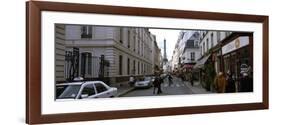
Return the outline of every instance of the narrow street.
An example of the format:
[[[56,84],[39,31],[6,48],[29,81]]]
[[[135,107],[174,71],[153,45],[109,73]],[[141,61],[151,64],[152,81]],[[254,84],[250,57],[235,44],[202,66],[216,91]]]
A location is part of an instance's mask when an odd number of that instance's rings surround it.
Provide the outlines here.
[[[191,89],[187,87],[186,82],[182,82],[179,78],[173,77],[173,85],[172,83],[169,87],[169,83],[167,78],[163,81],[165,82],[161,84],[161,88],[163,93],[159,94],[160,95],[175,95],[188,94],[192,94],[192,93]],[[135,90],[128,93],[122,96],[123,97],[128,97],[145,96],[154,96],[158,94],[154,94],[153,93],[153,87],[146,89],[135,89]],[[155,93],[157,92],[157,88],[155,92]]]
[[[67,86],[76,82],[80,82],[80,90],[76,89],[72,91],[76,93],[74,96],[70,95],[69,96],[77,98],[97,96],[97,98],[104,97],[125,97],[148,96],[175,95],[220,93],[239,92],[253,92],[253,63],[252,54],[253,44],[252,33],[242,32],[217,31],[201,30],[185,30],[181,29],[175,30],[140,27],[112,26],[105,27],[101,26],[79,24],[75,25],[71,24],[55,24],[55,37],[56,53],[55,61],[56,86],[56,96],[60,96],[66,89],[58,84],[69,84]],[[173,75],[173,81],[169,86],[169,80],[166,78],[161,84],[162,93],[158,94],[154,90],[159,91],[153,87],[140,89],[136,88],[152,86],[152,79],[156,76],[163,78],[168,75]],[[81,81],[92,82],[93,86],[84,86]],[[109,40],[106,34],[116,34]],[[188,80],[193,80],[192,85]],[[98,40],[92,36],[98,36]],[[82,93],[82,96],[76,96]]]

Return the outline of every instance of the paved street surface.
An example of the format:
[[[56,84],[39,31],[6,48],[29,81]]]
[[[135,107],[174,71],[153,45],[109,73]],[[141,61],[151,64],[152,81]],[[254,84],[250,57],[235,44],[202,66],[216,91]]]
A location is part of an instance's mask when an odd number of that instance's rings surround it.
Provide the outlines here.
[[[192,90],[188,87],[187,82],[184,82],[179,79],[180,78],[173,77],[173,84],[169,85],[167,77],[164,81],[165,82],[161,84],[162,92],[164,92],[158,95],[177,95],[188,94],[192,94]],[[123,95],[122,97],[128,97],[145,96],[154,96],[158,94],[153,94],[153,87],[152,87],[148,89],[136,89],[128,93]]]

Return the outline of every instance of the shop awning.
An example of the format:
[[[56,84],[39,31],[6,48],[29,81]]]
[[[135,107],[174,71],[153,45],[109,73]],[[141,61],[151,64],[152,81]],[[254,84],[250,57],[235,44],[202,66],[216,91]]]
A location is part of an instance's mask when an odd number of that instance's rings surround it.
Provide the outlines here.
[[[185,68],[192,68],[194,66],[190,64],[186,64],[182,67]]]
[[[206,56],[201,59],[202,60],[197,61],[197,62],[194,66],[195,70],[197,68],[203,68],[204,66],[204,65],[209,58],[211,54],[210,54]]]

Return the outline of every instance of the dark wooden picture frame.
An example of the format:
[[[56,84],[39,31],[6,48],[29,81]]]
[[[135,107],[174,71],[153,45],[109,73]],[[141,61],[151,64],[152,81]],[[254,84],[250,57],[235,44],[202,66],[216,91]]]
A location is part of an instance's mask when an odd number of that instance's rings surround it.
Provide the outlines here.
[[[156,116],[175,115],[185,114],[206,113],[214,112],[237,111],[247,110],[268,109],[269,107],[268,70],[268,50],[269,40],[268,36],[269,32],[268,29],[269,27],[268,16],[237,14],[232,14],[209,12],[188,11],[161,9],[143,8],[131,7],[109,6],[100,5],[66,3],[48,2],[30,1],[26,3],[26,123],[30,124],[47,123],[61,122],[84,121],[91,120],[114,119],[123,118],[146,117]],[[252,103],[234,104],[220,105],[198,106],[174,107],[130,110],[108,111],[78,113],[56,114],[45,115],[41,114],[42,109],[41,108],[41,11],[73,12],[84,13],[91,13],[108,14],[119,15],[138,16],[161,17],[191,19],[216,20],[221,21],[232,21],[245,22],[262,23],[263,27],[262,42],[263,47],[262,51],[263,61],[262,69],[263,71],[262,92],[263,95],[261,103]]]

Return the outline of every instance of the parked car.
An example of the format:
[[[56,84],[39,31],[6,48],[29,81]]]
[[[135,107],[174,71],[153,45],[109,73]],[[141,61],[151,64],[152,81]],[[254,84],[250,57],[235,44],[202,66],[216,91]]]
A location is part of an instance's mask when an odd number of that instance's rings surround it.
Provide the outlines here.
[[[64,90],[57,98],[58,101],[63,100],[70,100],[85,99],[98,98],[102,98],[115,97],[117,94],[117,88],[113,87],[110,87],[103,82],[101,81],[84,81],[80,82],[76,82],[59,84],[56,87],[66,86]]]
[[[67,85],[57,85],[56,88],[56,92],[55,95],[57,99],[64,91],[67,87]]]
[[[144,79],[136,81],[134,85],[136,85],[133,87],[138,88],[148,88],[152,87],[152,81],[153,83],[152,79],[153,81],[152,77],[145,77]]]
[[[58,98],[62,93],[65,89],[65,87],[66,89],[68,85],[62,84],[58,84],[56,87],[56,98]],[[78,82],[85,80],[81,77],[75,77],[73,80],[73,81]]]

